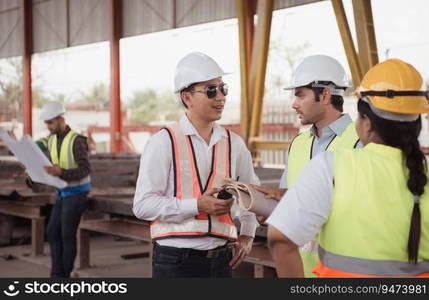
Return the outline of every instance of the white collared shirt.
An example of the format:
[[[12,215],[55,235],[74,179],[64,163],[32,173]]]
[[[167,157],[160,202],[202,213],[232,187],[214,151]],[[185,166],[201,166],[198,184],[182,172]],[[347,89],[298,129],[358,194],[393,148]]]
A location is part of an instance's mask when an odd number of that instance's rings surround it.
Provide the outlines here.
[[[133,206],[133,211],[137,218],[150,221],[159,220],[159,221],[180,223],[188,218],[198,215],[197,198],[181,199],[174,197],[174,180],[170,137],[166,130],[161,130],[150,138],[141,157],[140,166]],[[200,177],[202,182],[207,181],[211,168],[213,146],[226,134],[224,129],[215,123],[209,145],[200,136],[185,114],[180,120],[179,123],[185,135],[190,135],[194,148]],[[260,185],[259,180],[254,171],[250,153],[240,136],[231,131],[231,176],[235,179],[239,176],[240,181]],[[182,248],[191,248],[201,250],[208,250],[226,244],[225,240],[212,237],[203,237],[201,238],[173,238],[157,240],[160,245]],[[241,209],[238,215],[241,225],[240,235],[254,236],[258,224],[255,214]]]
[[[334,170],[334,163],[335,153],[332,151],[326,151],[318,154],[308,162],[297,178],[266,221],[269,224],[273,226],[285,235],[298,246],[303,246],[314,238],[320,231],[323,225],[328,220],[332,205]]]

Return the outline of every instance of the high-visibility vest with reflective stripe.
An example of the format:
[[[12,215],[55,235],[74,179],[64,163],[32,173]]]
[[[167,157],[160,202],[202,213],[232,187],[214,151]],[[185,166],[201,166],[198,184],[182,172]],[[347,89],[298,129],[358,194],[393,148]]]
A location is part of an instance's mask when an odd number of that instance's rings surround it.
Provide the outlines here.
[[[287,186],[291,187],[299,174],[312,157],[312,152],[315,135],[312,136],[310,130],[307,130],[294,138],[289,147],[287,177]],[[354,122],[350,122],[350,123],[340,136],[335,135],[327,146],[325,151],[333,151],[337,149],[343,149],[341,148],[351,149],[356,147],[359,141],[359,137],[357,135]]]
[[[75,140],[78,135],[75,131],[71,130],[66,134],[63,140],[60,148],[60,152],[58,155],[57,136],[58,135],[54,134],[50,135],[48,141],[48,148],[52,164],[58,165],[63,169],[70,169],[77,168],[78,166],[75,160],[73,152],[73,145]],[[67,186],[65,189],[72,187],[76,187],[90,184],[90,177],[89,175],[79,180],[67,182]],[[88,186],[88,190],[91,188]]]
[[[408,254],[407,249],[412,211],[414,203],[412,194],[407,187],[408,172],[404,164],[402,153],[399,149],[378,144],[370,143],[362,149],[351,150],[343,149],[335,151],[333,200],[330,215],[319,236],[319,255],[320,261],[314,272],[320,277],[358,277],[389,276],[403,277],[410,276],[429,276],[429,193],[427,186],[420,200],[421,224],[421,231],[418,260],[417,264],[408,263]]]
[[[312,152],[315,136],[312,136],[310,130],[307,130],[294,138],[289,148],[287,177],[288,185],[290,188],[299,174],[312,157]],[[347,148],[351,149],[356,147],[359,141],[359,137],[357,135],[354,122],[350,122],[350,123],[340,136],[335,135],[325,149],[327,151],[332,151],[336,149]],[[303,264],[305,277],[315,277],[312,271],[316,266],[318,261],[317,248],[317,241],[312,241],[300,248],[300,253]]]
[[[171,141],[174,173],[174,197],[181,199],[197,198],[201,196],[205,190],[221,186],[223,178],[231,177],[230,160],[231,162],[231,138],[228,130],[228,137],[222,137],[220,141],[213,146],[212,167],[207,183],[202,183],[198,172],[198,168],[192,141],[190,136],[184,134],[178,123],[166,129],[169,135]],[[224,239],[233,240],[237,238],[237,229],[229,214],[217,216],[200,213],[197,216],[191,217],[180,223],[175,223],[155,221],[151,223],[151,235],[152,239],[194,237],[210,236]]]

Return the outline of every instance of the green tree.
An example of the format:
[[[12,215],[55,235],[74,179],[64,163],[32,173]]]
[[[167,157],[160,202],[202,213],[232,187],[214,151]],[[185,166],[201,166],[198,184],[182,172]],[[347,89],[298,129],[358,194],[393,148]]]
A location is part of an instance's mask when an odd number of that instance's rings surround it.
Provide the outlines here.
[[[280,95],[284,87],[290,84],[292,80],[293,71],[297,62],[302,58],[305,53],[305,50],[310,47],[310,42],[305,42],[298,45],[285,45],[278,41],[274,41],[270,43],[269,58],[267,69],[268,73],[265,90],[265,94],[275,98]]]
[[[131,110],[130,123],[133,124],[147,124],[154,121],[171,121],[178,120],[183,113],[182,105],[175,97],[173,93],[166,91],[162,91],[160,92],[154,89],[149,88],[144,90],[136,91],[132,97],[125,106]]]
[[[2,60],[0,66],[0,111],[5,120],[15,119],[22,120],[22,77],[22,59],[19,57],[13,57]],[[40,83],[41,76],[33,76],[32,83],[32,93],[33,107],[41,107],[45,102],[51,100],[45,94],[39,83]]]
[[[73,104],[83,105],[90,104],[98,104],[100,108],[105,109],[109,108],[110,94],[109,89],[107,85],[103,83],[99,83],[91,87],[90,91],[81,92],[80,98],[74,101],[73,100]]]

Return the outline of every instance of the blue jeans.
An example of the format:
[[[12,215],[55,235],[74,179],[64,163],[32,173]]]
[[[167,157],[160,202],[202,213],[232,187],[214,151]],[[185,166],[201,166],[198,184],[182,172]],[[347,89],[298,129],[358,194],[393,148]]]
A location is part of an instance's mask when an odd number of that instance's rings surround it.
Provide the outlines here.
[[[152,263],[152,278],[186,278],[195,277],[210,278],[217,277],[232,278],[232,270],[229,263],[232,258],[232,249],[226,246],[219,248],[219,251],[213,255],[212,251],[204,251],[191,249],[162,246],[154,242],[153,260]]]
[[[76,254],[76,235],[81,216],[87,207],[88,201],[87,196],[89,192],[86,192],[64,198],[57,196],[56,201],[53,207],[47,229],[47,236],[50,247],[51,261],[51,277],[56,278],[69,278],[74,265]]]

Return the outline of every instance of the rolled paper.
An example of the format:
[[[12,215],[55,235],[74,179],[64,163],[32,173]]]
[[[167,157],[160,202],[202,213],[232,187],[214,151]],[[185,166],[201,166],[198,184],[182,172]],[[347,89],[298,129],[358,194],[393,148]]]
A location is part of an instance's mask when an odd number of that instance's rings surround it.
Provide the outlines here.
[[[271,199],[265,198],[265,194],[254,189],[251,185],[236,181],[229,178],[223,179],[223,188],[228,192],[233,195],[236,201],[241,208],[245,210],[253,212],[259,216],[268,217],[272,212],[278,203],[278,201]]]

